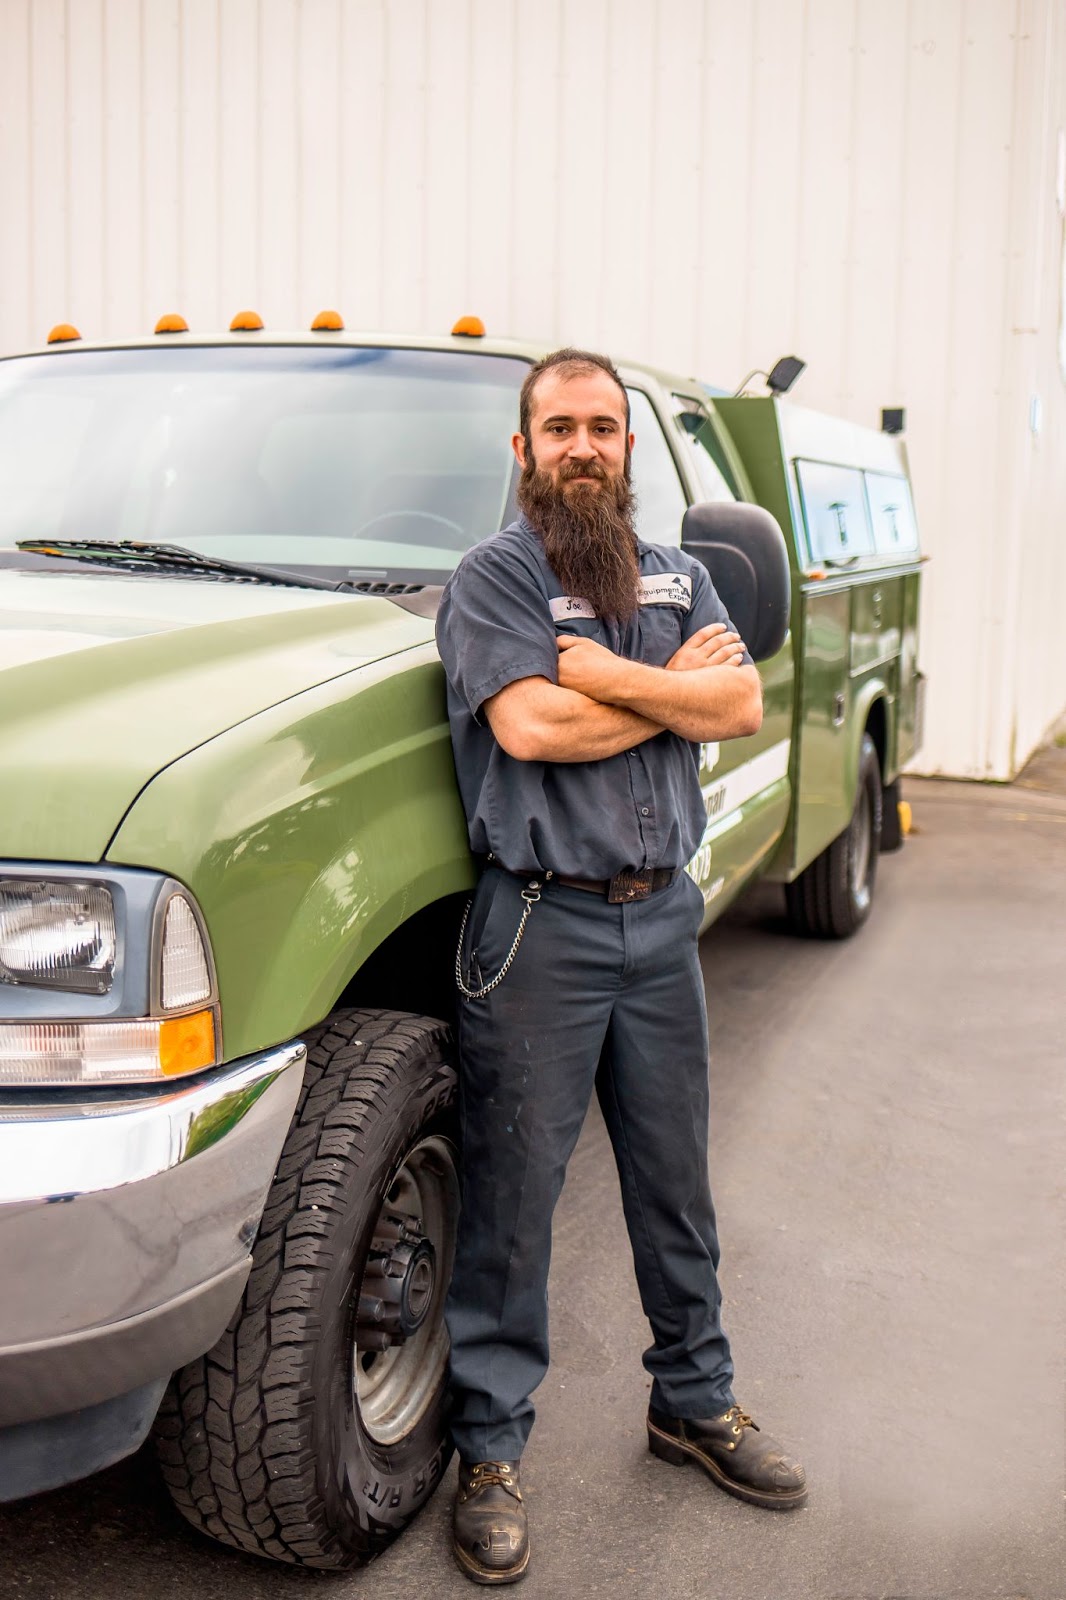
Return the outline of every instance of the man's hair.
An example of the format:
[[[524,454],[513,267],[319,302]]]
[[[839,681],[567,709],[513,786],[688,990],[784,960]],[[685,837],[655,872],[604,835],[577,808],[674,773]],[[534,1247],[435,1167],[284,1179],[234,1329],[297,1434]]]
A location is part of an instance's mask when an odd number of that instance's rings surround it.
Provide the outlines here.
[[[610,358],[601,354],[566,346],[551,353],[531,367],[522,385],[520,396],[520,431],[529,445],[531,441],[531,419],[534,390],[540,378],[548,371],[559,371],[564,378],[589,375],[596,370],[603,371],[618,385],[625,409],[625,427],[628,436],[630,424],[630,409],[628,395],[620,375]]]

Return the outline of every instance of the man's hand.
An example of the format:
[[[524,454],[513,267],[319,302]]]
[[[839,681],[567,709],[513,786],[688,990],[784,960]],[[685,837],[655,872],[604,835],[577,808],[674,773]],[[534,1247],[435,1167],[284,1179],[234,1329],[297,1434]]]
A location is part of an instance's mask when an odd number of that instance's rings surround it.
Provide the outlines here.
[[[560,686],[582,694],[603,704],[613,703],[618,697],[626,665],[625,660],[603,645],[585,637],[562,636],[557,639],[559,654],[558,679]]]
[[[724,648],[730,664],[698,665],[694,660],[672,670],[647,666],[616,655],[600,644],[584,638],[559,637],[559,685],[604,705],[622,707],[693,742],[746,736],[759,730],[762,718],[761,687],[756,669],[733,660],[740,641],[721,644],[724,635],[713,635],[695,648],[715,655]]]
[[[673,671],[695,670],[702,667],[727,665],[742,666],[746,647],[738,634],[728,631],[724,623],[714,623],[704,627],[683,643],[666,664],[666,669]]]

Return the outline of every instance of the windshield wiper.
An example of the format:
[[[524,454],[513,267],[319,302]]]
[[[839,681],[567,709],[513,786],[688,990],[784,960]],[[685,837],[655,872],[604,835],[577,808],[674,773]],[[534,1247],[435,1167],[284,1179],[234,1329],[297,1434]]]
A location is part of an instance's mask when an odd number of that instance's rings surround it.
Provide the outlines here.
[[[244,578],[248,580],[279,585],[339,591],[352,588],[350,584],[256,564],[246,564],[208,556],[177,545],[126,540],[119,540],[16,540],[16,548],[29,553],[73,559],[136,570],[184,572]]]

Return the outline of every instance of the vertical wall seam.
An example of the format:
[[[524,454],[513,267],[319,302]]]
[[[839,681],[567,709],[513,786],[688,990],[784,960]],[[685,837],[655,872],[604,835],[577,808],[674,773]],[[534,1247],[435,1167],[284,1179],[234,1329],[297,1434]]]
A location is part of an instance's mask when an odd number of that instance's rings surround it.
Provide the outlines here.
[[[101,335],[110,338],[115,331],[110,327],[108,285],[109,251],[107,222],[109,210],[110,182],[110,144],[108,114],[110,54],[108,48],[107,0],[101,0],[101,64],[100,79],[101,101],[100,113],[101,131],[100,148],[101,170],[99,246],[101,285],[101,308],[104,326]]]
[[[71,59],[70,42],[70,0],[63,0],[63,41],[64,45],[63,78],[64,103],[63,108],[63,187],[64,196],[63,217],[64,222],[63,273],[64,317],[72,316],[73,298],[72,267],[72,230],[70,224],[70,204],[72,191],[71,174],[71,95],[70,72]]]
[[[659,126],[661,95],[660,91],[662,24],[662,12],[660,0],[655,0],[652,28],[652,52],[649,121],[651,148],[648,161],[647,202],[644,228],[642,232],[642,248],[647,266],[647,288],[644,300],[640,343],[637,353],[644,360],[654,359],[655,352],[651,349],[654,320],[652,309],[654,298],[653,271],[654,253],[650,248],[650,232],[655,211],[654,200],[656,171],[657,137]]]
[[[555,238],[558,246],[562,236],[561,129],[563,106],[563,73],[565,26],[565,4],[559,2],[554,9],[556,40],[554,80],[554,138],[552,182],[554,201]],[[557,255],[552,268],[551,321],[551,342],[563,341],[569,343],[571,338],[561,329],[562,298],[560,274]]]
[[[907,0],[907,13],[904,40],[904,98],[900,147],[900,165],[899,184],[901,219],[903,223],[903,237],[897,257],[896,284],[893,311],[893,325],[899,327],[904,297],[904,280],[911,247],[906,210],[907,181],[911,144],[912,70],[914,10],[915,0]],[[892,368],[892,382],[893,404],[896,396],[906,404],[900,360],[900,341],[896,340],[893,345]]]
[[[175,272],[179,305],[188,305],[185,240],[186,230],[186,211],[184,193],[185,171],[185,27],[184,0],[177,0],[176,98],[176,137],[175,141],[176,161],[176,228],[174,238],[174,248],[176,253]]]
[[[845,262],[842,316],[843,335],[840,351],[840,369],[837,379],[837,392],[840,399],[847,402],[854,401],[856,384],[852,371],[852,347],[851,334],[855,297],[858,167],[857,155],[859,110],[858,78],[859,74],[859,0],[852,0],[851,15],[851,61],[848,162],[848,212],[845,230]]]
[[[425,327],[428,322],[428,230],[430,138],[428,107],[428,94],[430,69],[428,0],[422,0],[420,33],[421,39],[420,55],[421,75],[419,102],[421,117],[421,136],[419,146],[420,173],[417,187],[419,199],[419,265],[417,281],[418,325]]]
[[[704,310],[705,298],[702,289],[704,278],[704,264],[707,247],[707,207],[699,202],[703,200],[708,159],[707,145],[708,129],[706,82],[708,71],[709,28],[708,21],[709,0],[703,0],[700,13],[699,80],[700,84],[697,131],[696,192],[698,197],[696,223],[696,262],[692,292],[692,326],[694,331],[693,344],[695,350],[702,352],[705,326]]]
[[[504,250],[506,286],[504,303],[507,329],[513,332],[515,320],[514,295],[515,245],[518,211],[516,204],[519,188],[517,179],[518,151],[515,105],[517,78],[517,8],[512,5],[510,13],[510,26],[508,31],[510,66],[509,76],[512,87],[512,109],[509,121],[509,142],[508,169],[510,194],[509,225],[506,231]]]
[[[292,52],[290,90],[292,96],[295,184],[294,248],[292,258],[294,268],[295,314],[302,321],[304,309],[304,272],[306,256],[304,238],[304,189],[306,142],[304,136],[302,82],[305,13],[302,0],[294,0],[294,39]]]
[[[956,312],[951,303],[950,286],[955,274],[959,246],[963,164],[965,156],[963,126],[967,89],[967,16],[970,0],[963,0],[958,17],[955,51],[956,84],[954,113],[947,139],[952,142],[945,149],[951,171],[950,194],[946,208],[947,226],[943,260],[940,266],[945,294],[946,320],[939,373],[930,373],[936,398],[935,413],[935,436],[944,448],[952,438],[951,418],[955,407],[956,369]],[[982,667],[992,653],[988,636],[991,619],[986,614],[987,590],[981,600],[981,614],[977,620],[977,664],[969,675],[974,698],[979,705],[988,692],[987,670]],[[944,475],[943,460],[948,451],[943,448],[938,476],[937,521],[949,560],[954,551],[952,505]],[[979,544],[984,530],[976,529],[976,538]]]
[[[745,221],[745,260],[750,263],[754,252],[755,219],[756,209],[754,191],[754,153],[756,146],[756,85],[757,43],[759,36],[759,16],[762,0],[754,0],[749,11],[750,41],[747,53],[749,86],[745,167],[746,171],[747,214]],[[752,344],[751,272],[744,273],[744,304],[742,317],[743,339],[743,361],[747,363]]]
[[[215,186],[214,222],[215,232],[214,247],[215,269],[214,297],[217,311],[220,287],[223,281],[224,262],[223,239],[223,221],[225,178],[222,142],[223,120],[222,30],[221,11],[224,0],[215,0],[214,8],[215,64],[214,82],[215,96],[215,119],[214,163]],[[234,174],[235,182],[243,182],[242,174]]]
[[[388,0],[381,0],[379,11],[381,18],[381,67],[382,99],[380,125],[384,133],[379,144],[378,199],[378,255],[377,320],[379,327],[383,319],[387,270],[385,239],[385,210],[383,198],[386,188],[388,159],[387,154],[387,134],[391,104],[391,39]]]
[[[25,245],[27,280],[27,308],[31,325],[36,328],[38,312],[34,269],[35,253],[34,246],[37,218],[35,170],[36,154],[34,132],[34,68],[33,23],[30,0],[24,0],[26,51],[26,80],[27,84],[26,105],[27,191],[27,224]]]
[[[792,275],[790,324],[793,331],[789,344],[795,349],[800,331],[801,299],[799,285],[803,272],[803,247],[804,205],[807,187],[806,176],[807,116],[809,81],[809,42],[810,0],[803,0],[800,47],[800,79],[797,134],[794,159],[797,166],[794,271]]]
[[[338,45],[336,53],[336,141],[337,149],[335,205],[337,218],[335,276],[339,312],[344,316],[343,303],[347,297],[345,209],[345,179],[347,167],[346,127],[344,91],[344,67],[347,56],[347,10],[344,0],[340,0],[338,11]]]
[[[516,323],[514,282],[519,244],[516,224],[519,213],[515,202],[520,192],[521,151],[519,120],[518,69],[521,58],[521,26],[522,6],[513,7],[511,37],[511,147],[512,201],[511,226],[508,231],[507,250],[508,290],[507,307],[509,328],[514,332]],[[469,281],[469,261],[467,267],[467,281]]]
[[[138,49],[137,54],[140,89],[137,121],[139,148],[138,183],[138,199],[139,213],[138,230],[140,314],[140,326],[146,332],[150,321],[154,329],[155,320],[147,306],[146,294],[148,287],[146,282],[147,242],[147,197],[148,193],[146,151],[147,147],[146,129],[147,75],[145,0],[138,0]]]

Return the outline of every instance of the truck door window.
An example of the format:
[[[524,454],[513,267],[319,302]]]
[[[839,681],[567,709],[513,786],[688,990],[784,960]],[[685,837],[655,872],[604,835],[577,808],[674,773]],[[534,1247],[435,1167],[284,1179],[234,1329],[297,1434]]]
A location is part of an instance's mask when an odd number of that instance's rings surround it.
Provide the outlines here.
[[[815,562],[845,559],[873,552],[873,540],[867,512],[866,494],[861,470],[798,459],[795,463],[811,560]]]
[[[648,398],[641,390],[629,389],[631,427],[635,440],[632,462],[632,484],[637,497],[636,521],[638,536],[648,542],[672,545],[680,545],[682,520],[687,506],[687,499],[672,455],[661,426]]]
[[[881,554],[910,554],[916,550],[918,543],[917,532],[909,486],[906,478],[867,472],[865,476],[867,493],[876,549]]]
[[[672,398],[675,403],[679,437],[682,441],[682,449],[691,465],[697,478],[701,502],[732,501],[738,497],[726,474],[724,459],[720,461],[720,450],[707,414],[693,398],[675,394]]]

